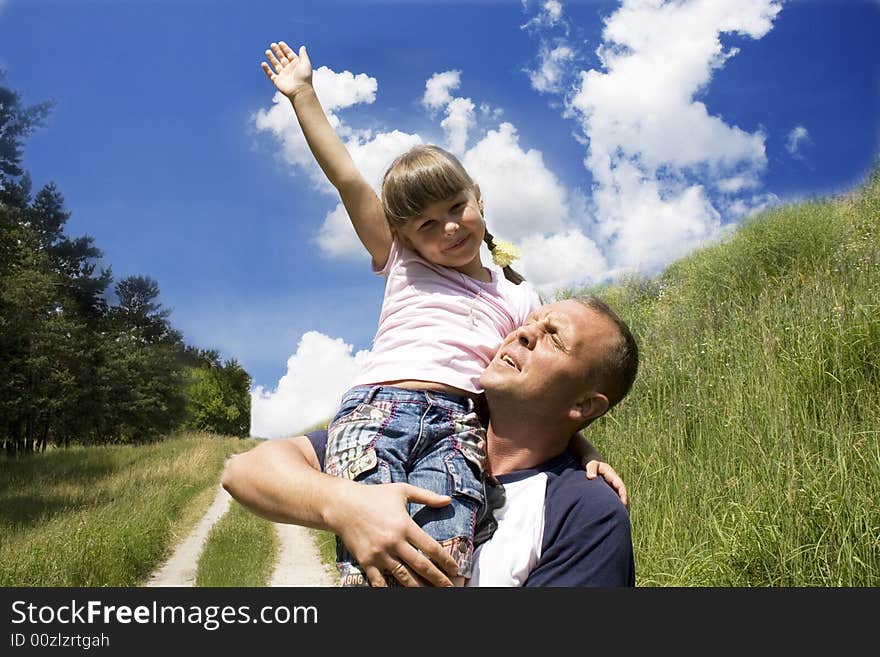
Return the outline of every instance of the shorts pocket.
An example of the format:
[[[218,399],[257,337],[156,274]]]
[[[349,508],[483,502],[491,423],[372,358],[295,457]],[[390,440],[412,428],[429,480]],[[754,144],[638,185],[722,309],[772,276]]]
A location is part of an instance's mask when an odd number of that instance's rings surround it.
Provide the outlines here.
[[[481,506],[484,502],[484,495],[482,483],[479,478],[473,471],[472,467],[463,459],[446,459],[445,464],[451,484],[450,494],[460,497],[464,496],[476,501]]]
[[[332,423],[328,429],[328,436],[324,471],[329,474],[353,480],[361,475],[374,469],[377,465],[376,451],[372,446],[380,436],[391,415],[390,404],[365,404],[361,403],[350,412],[341,416]]]

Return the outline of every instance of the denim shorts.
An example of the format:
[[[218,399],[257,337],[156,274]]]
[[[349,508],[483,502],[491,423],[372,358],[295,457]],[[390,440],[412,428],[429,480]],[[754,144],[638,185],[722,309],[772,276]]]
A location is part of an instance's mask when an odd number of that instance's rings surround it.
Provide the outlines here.
[[[365,483],[405,482],[452,497],[452,504],[435,509],[416,503],[410,503],[409,512],[415,521],[453,556],[459,567],[459,575],[470,577],[474,545],[475,528],[485,497],[483,475],[486,463],[485,432],[470,398],[437,391],[405,389],[382,385],[378,386],[357,386],[344,393],[340,409],[329,427],[324,470],[329,474]],[[337,540],[337,562],[342,586],[369,586],[366,576],[341,541]],[[385,576],[390,585],[394,583],[390,576]],[[485,535],[485,528],[481,526],[481,535]]]

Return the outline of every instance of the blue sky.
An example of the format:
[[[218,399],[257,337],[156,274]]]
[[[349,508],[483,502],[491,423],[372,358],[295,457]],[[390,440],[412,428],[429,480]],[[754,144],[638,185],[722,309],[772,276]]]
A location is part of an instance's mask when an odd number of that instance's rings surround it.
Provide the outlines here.
[[[519,269],[546,293],[562,285],[611,279],[626,270],[654,273],[674,258],[718,237],[750,213],[774,203],[843,191],[858,183],[877,159],[880,128],[880,5],[876,0],[690,0],[431,2],[304,1],[280,3],[191,0],[0,0],[0,67],[27,104],[55,100],[50,120],[26,143],[25,162],[37,186],[54,180],[72,212],[68,233],[93,235],[116,279],[143,273],[159,281],[162,301],[188,342],[238,359],[254,378],[254,435],[289,434],[330,414],[362,351],[369,348],[381,305],[382,279],[373,276],[332,194],[311,163],[286,102],[275,102],[273,88],[258,66],[271,40],[307,45],[316,72],[315,87],[372,183],[396,153],[421,140],[454,149],[483,188],[490,229],[524,248]]]

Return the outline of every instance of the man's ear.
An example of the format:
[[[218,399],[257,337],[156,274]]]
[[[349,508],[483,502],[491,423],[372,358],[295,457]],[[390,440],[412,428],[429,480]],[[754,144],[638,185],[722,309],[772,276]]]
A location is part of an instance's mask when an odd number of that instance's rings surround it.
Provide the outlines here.
[[[607,397],[600,393],[590,393],[575,404],[569,411],[569,418],[580,424],[599,417],[605,414],[609,407],[609,401]]]

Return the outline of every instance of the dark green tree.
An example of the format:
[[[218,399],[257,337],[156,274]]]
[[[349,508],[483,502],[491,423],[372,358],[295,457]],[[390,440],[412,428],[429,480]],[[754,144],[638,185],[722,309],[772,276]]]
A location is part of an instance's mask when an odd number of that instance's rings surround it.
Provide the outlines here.
[[[44,123],[52,107],[52,101],[26,107],[22,106],[20,95],[3,84],[5,80],[5,72],[0,69],[0,203],[19,208],[26,208],[30,201],[30,181],[21,164],[24,139],[35,129]]]
[[[187,405],[187,428],[220,434],[247,437],[250,431],[250,394],[251,378],[234,358],[221,365],[217,362],[207,362],[198,367],[189,369],[188,377],[189,381],[186,389]]]
[[[52,103],[23,107],[19,94],[4,86],[0,70],[0,440],[8,453],[25,454],[55,444],[148,441],[181,427],[187,416],[187,390],[192,389],[196,400],[190,403],[190,412],[201,428],[234,435],[247,435],[250,420],[249,377],[234,360],[222,364],[218,352],[186,346],[159,300],[159,283],[147,276],[130,276],[115,285],[117,304],[109,306],[106,293],[113,279],[110,268],[98,267],[102,254],[90,236],[72,238],[65,233],[70,214],[56,185],[49,183],[32,196],[31,180],[21,163],[24,140],[47,116]],[[199,377],[210,383],[192,388]]]
[[[107,366],[103,374],[107,389],[106,393],[112,400],[112,408],[109,412],[113,426],[118,427],[118,440],[125,442],[142,442],[152,440],[179,427],[184,421],[186,406],[185,388],[186,384],[185,371],[180,355],[183,345],[180,333],[172,328],[168,319],[170,313],[159,300],[159,287],[156,281],[146,276],[129,276],[114,286],[119,305],[111,307],[108,313],[111,341],[106,345],[108,350]]]

